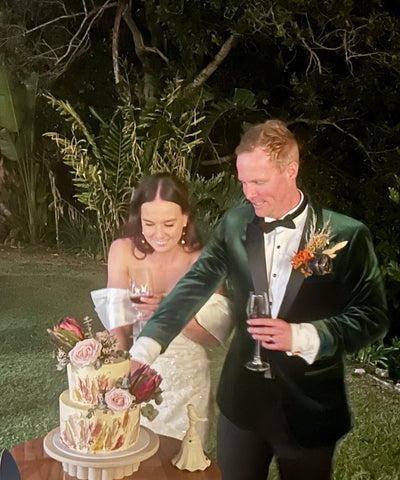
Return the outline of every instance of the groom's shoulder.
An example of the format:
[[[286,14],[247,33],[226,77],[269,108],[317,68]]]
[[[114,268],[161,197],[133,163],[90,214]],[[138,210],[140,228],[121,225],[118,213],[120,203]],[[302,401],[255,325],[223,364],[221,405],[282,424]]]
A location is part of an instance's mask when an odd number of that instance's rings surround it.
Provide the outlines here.
[[[333,221],[345,224],[354,225],[362,225],[362,222],[348,215],[332,210],[324,208],[322,208],[322,215],[324,220],[327,219],[331,218]]]
[[[247,223],[253,219],[255,215],[253,206],[249,202],[245,202],[237,205],[231,208],[224,214],[223,218],[226,222],[231,223],[229,222],[239,223],[243,222]]]
[[[329,222],[331,226],[334,230],[348,231],[361,230],[368,230],[367,226],[363,222],[345,214],[335,211],[328,209],[322,208],[322,215],[323,223],[325,224]]]

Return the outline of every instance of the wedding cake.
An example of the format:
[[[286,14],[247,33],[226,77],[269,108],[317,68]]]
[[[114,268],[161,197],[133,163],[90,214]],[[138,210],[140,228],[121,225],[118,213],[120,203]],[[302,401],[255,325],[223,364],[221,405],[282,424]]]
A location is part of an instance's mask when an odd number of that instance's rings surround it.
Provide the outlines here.
[[[126,450],[134,445],[139,439],[141,402],[147,402],[154,398],[158,404],[161,400],[159,386],[161,379],[148,365],[130,375],[130,360],[128,352],[117,349],[115,338],[106,331],[92,334],[90,327],[87,333],[73,317],[67,317],[48,332],[57,346],[58,369],[67,368],[68,380],[68,389],[61,394],[59,400],[60,426],[60,441],[67,447],[80,453],[108,453]],[[154,415],[154,407],[148,403],[147,414]],[[90,319],[84,318],[86,328]]]

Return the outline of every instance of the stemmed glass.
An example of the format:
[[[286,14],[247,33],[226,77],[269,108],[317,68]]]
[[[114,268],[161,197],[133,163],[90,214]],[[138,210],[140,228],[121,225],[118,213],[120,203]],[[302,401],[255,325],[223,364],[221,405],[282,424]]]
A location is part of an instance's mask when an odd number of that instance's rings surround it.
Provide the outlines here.
[[[143,303],[141,297],[153,297],[153,289],[150,272],[144,269],[136,272],[134,276],[131,277],[130,282],[130,298],[134,308],[135,304],[139,304]],[[137,320],[133,326],[133,337],[134,339],[138,336],[147,320],[148,320],[149,315],[136,308],[137,316]]]
[[[251,291],[249,295],[247,306],[247,312],[248,318],[270,318],[270,309],[269,300],[267,292],[257,294]],[[252,371],[259,372],[266,372],[265,375],[267,378],[271,378],[269,363],[262,360],[261,357],[261,341],[257,340],[255,343],[253,358],[245,364],[246,368]]]

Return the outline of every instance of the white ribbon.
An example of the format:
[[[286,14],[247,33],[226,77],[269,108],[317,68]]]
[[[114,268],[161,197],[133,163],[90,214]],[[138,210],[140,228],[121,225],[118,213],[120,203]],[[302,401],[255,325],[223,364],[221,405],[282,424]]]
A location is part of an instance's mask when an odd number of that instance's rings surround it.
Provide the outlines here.
[[[91,291],[91,295],[95,308],[95,310],[104,327],[108,330],[131,324],[135,324],[138,320],[138,313],[133,306],[129,294],[129,289],[113,288],[98,289],[100,290]]]

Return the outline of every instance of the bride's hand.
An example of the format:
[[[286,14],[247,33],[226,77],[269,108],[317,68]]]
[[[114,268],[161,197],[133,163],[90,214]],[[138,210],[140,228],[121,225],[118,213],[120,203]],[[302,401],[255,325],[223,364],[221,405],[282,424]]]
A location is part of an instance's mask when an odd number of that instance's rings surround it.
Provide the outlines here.
[[[141,312],[144,318],[149,319],[157,309],[160,303],[164,296],[164,294],[153,294],[150,296],[141,296],[140,299],[141,303],[133,303],[134,308]]]

